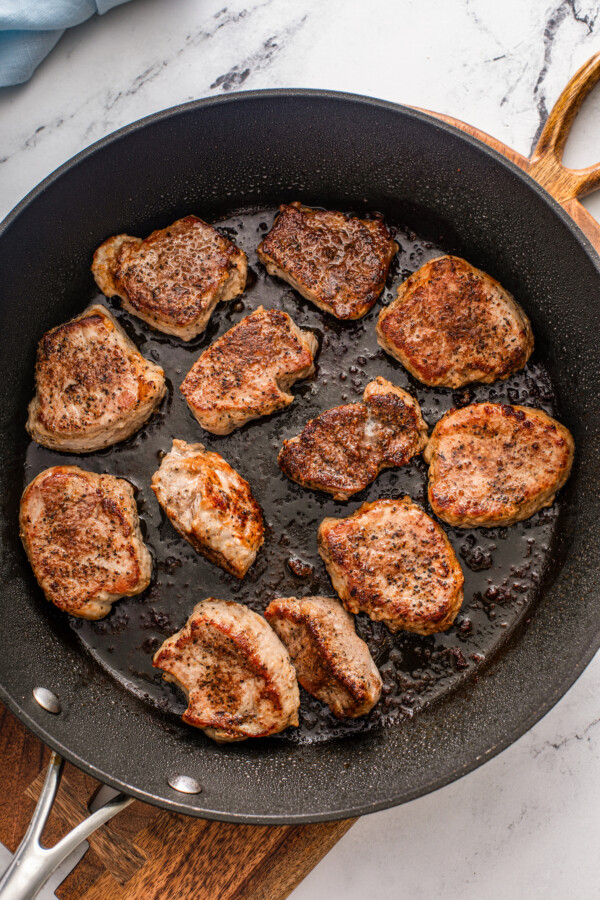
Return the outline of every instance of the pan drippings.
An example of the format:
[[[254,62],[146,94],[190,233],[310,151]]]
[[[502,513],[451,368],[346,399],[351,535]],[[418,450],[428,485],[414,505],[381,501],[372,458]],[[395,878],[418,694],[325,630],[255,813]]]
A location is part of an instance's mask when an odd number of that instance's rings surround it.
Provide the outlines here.
[[[77,463],[84,468],[126,478],[135,486],[144,537],[155,558],[151,586],[140,596],[119,600],[107,618],[97,622],[69,619],[88,652],[130,690],[167,713],[167,726],[186,709],[181,697],[152,666],[152,655],[165,638],[183,625],[195,603],[208,596],[239,601],[261,613],[274,597],[314,594],[335,595],[316,546],[317,527],[324,516],[347,516],[368,500],[408,495],[430,512],[426,498],[427,468],[420,456],[404,468],[384,470],[370,486],[346,503],[334,501],[329,495],[307,490],[285,478],[276,461],[283,440],[299,433],[308,420],[329,407],[361,399],[365,385],[379,374],[417,398],[429,428],[451,407],[486,400],[539,407],[554,416],[555,398],[546,368],[535,353],[524,371],[501,383],[473,386],[456,391],[423,387],[376,344],[375,323],[382,303],[390,303],[400,280],[443,251],[399,226],[394,233],[400,246],[383,297],[362,320],[343,323],[323,313],[279,281],[268,276],[257,261],[255,248],[273,221],[274,211],[240,214],[217,225],[248,254],[251,271],[243,298],[216,309],[205,335],[187,344],[160,334],[101,296],[93,300],[109,306],[144,355],[164,368],[170,393],[155,417],[130,440],[100,452],[81,457],[54,452],[30,443],[25,470],[25,484],[47,466]],[[382,699],[367,717],[340,723],[322,703],[302,692],[299,726],[273,739],[306,743],[391,725],[454,687],[459,681],[476,673],[529,613],[547,572],[559,515],[558,503],[527,521],[507,528],[446,530],[465,573],[465,602],[453,626],[445,633],[426,637],[405,633],[392,636],[386,627],[361,615],[356,617],[357,632],[367,643],[384,679]],[[286,310],[300,327],[313,329],[320,342],[316,376],[294,386],[295,403],[276,415],[254,421],[225,438],[212,435],[199,428],[178,388],[202,349],[260,305]],[[204,560],[180,537],[162,512],[150,488],[150,479],[175,437],[204,445],[220,454],[247,479],[265,514],[266,542],[243,582]]]

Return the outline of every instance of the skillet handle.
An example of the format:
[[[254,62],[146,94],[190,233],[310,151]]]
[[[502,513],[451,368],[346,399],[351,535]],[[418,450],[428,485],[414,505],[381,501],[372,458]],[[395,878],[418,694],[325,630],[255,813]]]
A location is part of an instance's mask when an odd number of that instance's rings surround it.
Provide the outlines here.
[[[571,79],[557,100],[546,122],[527,167],[528,172],[562,204],[586,195],[600,186],[600,162],[584,169],[573,169],[565,167],[562,163],[563,152],[575,117],[585,98],[600,79],[600,51],[585,63]]]
[[[60,782],[64,761],[58,754],[52,753],[44,785],[27,831],[10,864],[0,881],[0,900],[33,900],[58,866],[92,833],[133,802],[133,798],[121,793],[89,816],[51,848],[42,847],[40,840],[54,801]]]

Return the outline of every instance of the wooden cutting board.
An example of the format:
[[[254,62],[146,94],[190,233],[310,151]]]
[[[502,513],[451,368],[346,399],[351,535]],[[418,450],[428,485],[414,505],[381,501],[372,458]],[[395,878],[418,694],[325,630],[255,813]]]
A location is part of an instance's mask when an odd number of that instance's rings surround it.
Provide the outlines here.
[[[354,820],[304,826],[245,826],[214,822],[167,812],[137,801],[89,838],[89,851],[56,891],[59,900],[278,900],[287,896],[353,824]],[[50,751],[0,704],[0,782],[3,786],[0,802],[0,841],[14,852],[24,834],[42,784]],[[87,806],[100,787],[99,782],[67,763],[57,798],[42,842],[50,847],[88,814]]]
[[[169,813],[136,801],[89,838],[88,852],[55,892],[61,900],[283,900],[351,827],[355,819],[305,826],[278,827],[231,825]],[[600,78],[600,52],[580,69],[566,87],[550,115],[531,159],[524,157],[483,132],[447,116],[430,113],[486,143],[524,169],[559,201],[600,253],[600,226],[578,200],[600,185],[600,164],[578,171],[562,166],[562,155],[571,126],[582,101]],[[0,704],[0,783],[4,786],[0,803],[0,841],[13,852],[23,837],[44,777],[50,752]],[[54,809],[44,835],[44,843],[52,845],[87,815],[87,807],[101,786],[92,778],[67,763]]]

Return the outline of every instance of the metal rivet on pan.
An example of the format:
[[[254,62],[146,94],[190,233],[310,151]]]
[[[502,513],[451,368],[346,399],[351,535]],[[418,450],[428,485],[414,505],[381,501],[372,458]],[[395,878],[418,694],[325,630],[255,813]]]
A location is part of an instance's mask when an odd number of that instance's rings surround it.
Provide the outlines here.
[[[170,787],[179,792],[190,794],[197,794],[201,792],[202,788],[198,781],[190,776],[178,774],[172,776],[167,780]]]
[[[57,714],[61,712],[61,704],[56,694],[52,691],[43,687],[36,687],[33,691],[33,697],[40,706],[47,711],[53,714]]]

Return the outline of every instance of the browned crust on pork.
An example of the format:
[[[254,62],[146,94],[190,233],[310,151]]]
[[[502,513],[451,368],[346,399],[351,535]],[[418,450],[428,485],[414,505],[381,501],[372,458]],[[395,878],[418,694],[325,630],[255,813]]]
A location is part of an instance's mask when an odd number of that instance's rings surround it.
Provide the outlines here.
[[[146,588],[150,580],[152,563],[150,554],[142,540],[133,489],[128,482],[109,475],[100,475],[72,466],[56,466],[43,471],[25,488],[20,505],[20,534],[36,578],[48,600],[61,609],[76,617],[98,619],[107,615],[113,603],[121,597],[136,595]]]
[[[516,301],[496,280],[459,257],[443,256],[429,261],[399,286],[396,299],[380,313],[377,330],[379,344],[425,385],[456,388],[476,381],[489,383],[507,378],[524,367],[533,350],[534,340],[529,319]]]
[[[354,718],[367,714],[378,701],[381,693],[382,681],[366,643],[356,635],[353,619],[336,598],[318,597],[280,598],[271,601],[264,615],[287,647],[301,687],[328,705],[337,718]]]
[[[79,452],[92,452],[128,438],[144,425],[167,393],[163,369],[144,358],[110,313],[101,306],[94,305],[72,320],[56,327],[45,334],[38,345],[36,368],[36,394],[29,406],[27,429],[36,442],[52,449]]]
[[[552,504],[558,491],[568,479],[572,466],[574,454],[574,442],[569,430],[541,410],[526,407],[501,404],[481,403],[450,411],[436,424],[424,455],[430,466],[428,495],[431,506],[437,516],[452,525],[460,527],[509,525],[529,518],[537,511]]]
[[[314,373],[314,359],[317,349],[317,341],[312,332],[298,328],[288,314],[278,310],[259,309],[243,319],[205,350],[188,373],[180,388],[192,412],[201,426],[212,433],[222,435],[228,434],[248,421],[274,412],[292,403],[294,398],[289,389],[295,381],[306,378]]]
[[[171,452],[164,457],[159,468],[152,477],[151,488],[174,527],[195,549],[210,561],[241,580],[254,562],[257,553],[264,542],[264,525],[261,508],[253,496],[249,483],[218,453],[207,451],[202,444],[190,444],[175,438]],[[188,522],[184,520],[189,513],[194,517]],[[192,491],[185,482],[195,484]],[[175,484],[183,478],[184,484]],[[220,542],[225,549],[218,548]]]
[[[371,483],[383,468],[406,465],[427,444],[427,427],[422,417],[418,403],[406,392],[379,376],[365,387],[363,402],[345,405],[327,410],[310,420],[298,436],[285,441],[277,458],[282,471],[291,479],[304,486],[331,493],[336,500],[345,500]]]
[[[187,696],[188,706],[182,717],[185,723],[202,730],[218,743],[270,736],[298,723],[299,694],[295,674],[286,649],[264,619],[241,604],[209,598],[196,604],[184,627],[166,640],[153,657],[153,665],[163,671],[165,679],[178,685]],[[262,705],[259,711],[243,710],[246,681],[259,683],[257,694]]]
[[[190,340],[204,331],[217,303],[230,300],[242,293],[246,284],[247,256],[231,241],[198,217],[190,215],[175,222],[167,228],[154,231],[143,240],[123,234],[109,238],[95,251],[92,271],[101,290],[109,296],[118,295],[127,310],[161,331]]]
[[[318,529],[318,547],[336,590],[346,608],[352,613],[365,612],[373,619],[383,621],[391,631],[405,630],[427,635],[445,630],[452,624],[462,604],[464,576],[446,534],[424,511],[408,497],[396,500],[380,500],[362,505],[354,514],[345,519],[325,518]]]
[[[390,264],[399,247],[381,219],[362,219],[347,216],[339,212],[313,209],[295,202],[281,205],[278,215],[270,232],[260,244],[256,253],[269,273],[285,280],[301,294],[320,308],[341,319],[356,319],[362,317],[371,309],[384,288]]]

